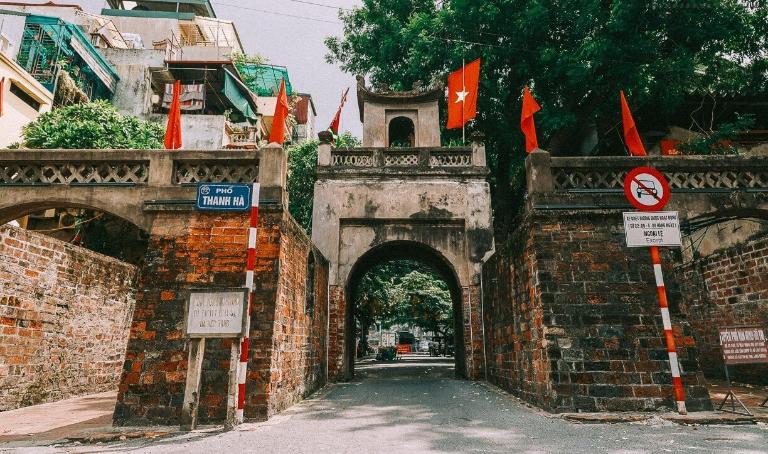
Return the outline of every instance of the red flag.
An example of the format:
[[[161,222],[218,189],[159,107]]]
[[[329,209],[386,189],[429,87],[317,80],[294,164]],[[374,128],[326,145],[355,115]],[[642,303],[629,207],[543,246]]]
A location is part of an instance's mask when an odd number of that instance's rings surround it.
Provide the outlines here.
[[[340,105],[328,129],[332,131],[336,135],[338,135],[340,120],[340,116],[348,94],[349,88],[347,88],[342,97]]]
[[[623,128],[626,147],[627,147],[631,155],[636,156],[646,156],[646,152],[638,132],[633,118],[625,97],[623,90],[620,93]]]
[[[447,129],[461,128],[470,120],[475,118],[478,94],[478,90],[480,71],[480,58],[463,66],[462,68],[451,73],[448,78],[448,114]]]
[[[284,78],[281,82],[272,123],[272,128],[268,139],[269,143],[275,142],[282,145],[285,140],[285,124],[289,111],[289,106],[285,89],[285,82]]]
[[[168,119],[164,143],[166,149],[178,149],[182,147],[180,101],[181,85],[180,81],[176,80],[173,86],[173,97],[169,108]]]
[[[525,86],[523,92],[522,108],[520,126],[525,138],[525,149],[527,154],[538,148],[537,134],[536,133],[534,118],[534,114],[542,109],[531,94],[527,86]]]

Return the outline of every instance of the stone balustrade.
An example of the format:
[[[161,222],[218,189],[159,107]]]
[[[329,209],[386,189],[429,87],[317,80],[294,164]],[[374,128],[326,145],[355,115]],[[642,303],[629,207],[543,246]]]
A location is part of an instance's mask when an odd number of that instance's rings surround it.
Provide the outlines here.
[[[0,150],[0,224],[16,218],[35,210],[49,207],[66,206],[100,209],[124,218],[143,228],[151,224],[155,211],[194,209],[196,185],[200,183],[261,183],[260,199],[263,203],[286,204],[287,152],[278,146],[268,146],[256,151],[232,150],[199,151],[191,150]]]
[[[623,194],[623,181],[628,171],[639,166],[653,167],[665,175],[670,184],[672,195],[668,209],[680,211],[683,218],[693,219],[702,216],[711,217],[717,212],[724,216],[749,217],[757,210],[764,210],[768,205],[768,156],[664,156],[642,157],[551,157],[547,151],[537,151],[529,155],[526,160],[528,200],[531,208],[549,210],[592,209],[632,209]]]

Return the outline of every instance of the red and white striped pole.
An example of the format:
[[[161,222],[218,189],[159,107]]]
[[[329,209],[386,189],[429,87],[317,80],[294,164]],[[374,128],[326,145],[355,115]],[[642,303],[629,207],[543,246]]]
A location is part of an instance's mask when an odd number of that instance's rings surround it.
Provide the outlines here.
[[[659,250],[657,246],[651,246],[650,249],[654,273],[657,287],[657,291],[662,318],[671,371],[674,392],[678,413],[682,415],[687,414],[685,402],[685,394],[680,374],[680,370],[678,360],[672,328],[662,270],[661,265]]]
[[[240,353],[237,376],[238,380],[237,397],[236,424],[241,424],[244,420],[245,387],[249,352],[249,342],[250,322],[253,302],[254,282],[254,271],[256,259],[256,251],[258,231],[258,213],[260,189],[260,183],[254,183],[252,187],[250,220],[248,232],[248,244],[245,286],[248,290],[248,301],[246,317],[246,332],[240,342]]]

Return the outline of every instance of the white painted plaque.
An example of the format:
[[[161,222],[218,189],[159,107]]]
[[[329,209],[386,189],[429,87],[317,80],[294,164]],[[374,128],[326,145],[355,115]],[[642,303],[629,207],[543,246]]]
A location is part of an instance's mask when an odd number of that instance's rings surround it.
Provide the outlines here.
[[[244,323],[247,300],[247,289],[239,289],[235,290],[203,291],[193,290],[190,294],[187,311],[186,334],[190,337],[239,337],[244,331]]]
[[[681,237],[678,213],[674,211],[667,211],[663,212],[623,212],[626,239],[628,247],[669,246],[681,246]]]

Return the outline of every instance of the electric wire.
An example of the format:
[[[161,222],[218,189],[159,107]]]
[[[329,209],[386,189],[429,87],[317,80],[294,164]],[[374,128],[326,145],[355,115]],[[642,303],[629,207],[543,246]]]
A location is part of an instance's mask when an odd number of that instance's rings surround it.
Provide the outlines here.
[[[292,14],[274,11],[267,10],[228,3],[220,2],[214,2],[215,5],[223,6],[227,6],[240,9],[268,14],[312,21],[317,22],[333,24],[339,25],[343,24],[341,21],[337,20],[326,19]]]

